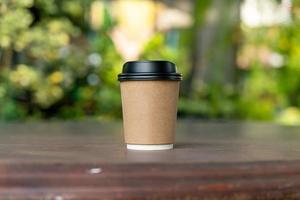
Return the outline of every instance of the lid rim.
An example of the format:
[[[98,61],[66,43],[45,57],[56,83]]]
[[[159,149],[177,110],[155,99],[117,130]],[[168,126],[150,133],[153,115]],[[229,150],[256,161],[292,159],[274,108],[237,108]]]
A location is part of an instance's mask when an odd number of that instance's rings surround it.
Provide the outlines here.
[[[174,80],[178,81],[182,80],[182,76],[181,74],[177,72],[175,64],[169,61],[163,60],[151,60],[147,61],[131,61],[127,62],[123,65],[123,69],[121,73],[117,76],[119,81],[130,80]]]
[[[134,80],[169,80],[180,81],[182,80],[182,76],[179,74],[173,76],[171,75],[166,76],[154,75],[142,75],[144,76],[136,75],[124,76],[120,75],[118,76],[118,80],[120,81],[129,80],[133,81]]]
[[[167,77],[176,76],[178,77],[183,75],[179,73],[122,73],[117,76],[119,77],[128,77],[139,76],[143,77],[146,76],[150,76],[157,77],[155,76]]]

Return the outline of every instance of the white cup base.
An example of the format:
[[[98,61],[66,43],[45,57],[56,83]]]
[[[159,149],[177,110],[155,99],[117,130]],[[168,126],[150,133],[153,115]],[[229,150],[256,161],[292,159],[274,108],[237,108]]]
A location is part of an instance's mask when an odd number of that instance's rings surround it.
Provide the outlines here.
[[[152,144],[127,144],[127,149],[132,150],[147,150],[145,151],[150,150],[148,151],[155,150],[166,150],[173,149],[173,144],[158,144],[160,145]]]

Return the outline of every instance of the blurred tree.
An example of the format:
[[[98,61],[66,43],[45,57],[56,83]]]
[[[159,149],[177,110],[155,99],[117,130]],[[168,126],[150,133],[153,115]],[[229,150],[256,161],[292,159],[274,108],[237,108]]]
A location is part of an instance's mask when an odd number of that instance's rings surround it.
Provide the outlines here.
[[[220,1],[217,0],[213,1],[196,1],[194,12],[195,22],[192,30],[193,38],[191,42],[192,45],[191,60],[192,65],[184,86],[185,95],[190,96],[203,84],[233,84],[235,80],[236,58],[237,48],[240,38],[239,29],[240,19],[239,15],[240,1]]]

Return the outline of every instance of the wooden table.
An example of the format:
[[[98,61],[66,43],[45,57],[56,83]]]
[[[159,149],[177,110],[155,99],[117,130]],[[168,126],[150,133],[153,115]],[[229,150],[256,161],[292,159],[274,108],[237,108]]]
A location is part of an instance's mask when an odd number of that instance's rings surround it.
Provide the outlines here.
[[[131,151],[126,150],[122,141],[121,122],[91,122],[74,122],[28,123],[0,124],[0,199],[52,199],[56,200],[75,199],[182,199],[190,200],[197,199],[213,200],[220,199],[232,200],[267,199],[300,199],[300,127],[284,127],[270,124],[232,123],[200,123],[196,121],[178,121],[177,138],[177,143],[174,150],[149,152]]]

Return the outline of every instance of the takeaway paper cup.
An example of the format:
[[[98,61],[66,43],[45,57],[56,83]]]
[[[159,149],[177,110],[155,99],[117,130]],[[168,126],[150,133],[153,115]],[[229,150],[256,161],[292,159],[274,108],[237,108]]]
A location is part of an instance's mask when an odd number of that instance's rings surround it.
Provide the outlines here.
[[[118,77],[120,82],[122,103],[123,119],[123,129],[125,141],[128,149],[141,150],[161,150],[172,149],[175,141],[175,131],[177,111],[177,104],[179,92],[179,86],[182,79],[181,74],[177,73],[175,65],[173,63],[166,61],[132,61],[124,64],[122,73]]]

